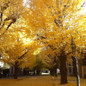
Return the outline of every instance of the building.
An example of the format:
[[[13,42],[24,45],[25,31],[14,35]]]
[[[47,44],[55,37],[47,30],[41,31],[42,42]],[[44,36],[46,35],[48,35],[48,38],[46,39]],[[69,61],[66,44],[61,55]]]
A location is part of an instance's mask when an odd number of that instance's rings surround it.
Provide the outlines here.
[[[84,59],[81,59],[79,63],[80,63],[79,66],[79,71],[80,69],[79,73],[80,71],[80,75],[82,78],[86,78],[86,55],[84,55]]]

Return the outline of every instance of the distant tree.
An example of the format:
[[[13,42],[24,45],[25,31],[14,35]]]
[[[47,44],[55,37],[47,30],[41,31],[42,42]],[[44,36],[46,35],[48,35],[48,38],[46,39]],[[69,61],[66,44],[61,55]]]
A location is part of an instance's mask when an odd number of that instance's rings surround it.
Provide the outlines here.
[[[59,62],[58,57],[55,56],[54,58],[53,55],[51,53],[47,55],[46,54],[42,54],[42,60],[45,66],[44,67],[50,70],[50,73],[51,75],[56,77],[57,75],[57,68],[59,68]]]
[[[41,58],[39,58],[38,54],[36,57],[36,61],[35,61],[33,70],[36,71],[36,74],[39,75],[41,74],[41,69],[42,69],[44,65]]]

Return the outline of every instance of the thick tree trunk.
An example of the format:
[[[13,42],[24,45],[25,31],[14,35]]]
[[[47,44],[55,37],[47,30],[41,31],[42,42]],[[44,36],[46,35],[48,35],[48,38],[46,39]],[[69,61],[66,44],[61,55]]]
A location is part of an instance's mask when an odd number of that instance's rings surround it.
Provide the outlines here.
[[[60,67],[61,79],[61,84],[67,84],[67,74],[66,61],[66,56],[64,54],[60,56],[62,57],[59,58],[60,62]]]
[[[18,77],[18,61],[15,61],[15,65],[14,68],[15,66],[14,71],[14,79],[17,79]]]

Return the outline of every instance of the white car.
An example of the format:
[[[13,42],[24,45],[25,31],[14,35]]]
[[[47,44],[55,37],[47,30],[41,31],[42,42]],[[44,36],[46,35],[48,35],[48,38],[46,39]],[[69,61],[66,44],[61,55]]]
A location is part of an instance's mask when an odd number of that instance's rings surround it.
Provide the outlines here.
[[[44,70],[41,72],[41,75],[50,75],[50,71]]]

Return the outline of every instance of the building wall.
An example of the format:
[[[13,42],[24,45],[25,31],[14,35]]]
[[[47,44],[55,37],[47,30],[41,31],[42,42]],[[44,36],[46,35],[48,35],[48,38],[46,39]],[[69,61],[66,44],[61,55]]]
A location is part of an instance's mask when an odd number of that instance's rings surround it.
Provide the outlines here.
[[[69,64],[67,64],[67,74],[69,75],[73,75],[73,64],[71,63]]]
[[[83,78],[86,78],[86,65],[82,65],[80,71],[81,69],[81,74],[79,75]]]

